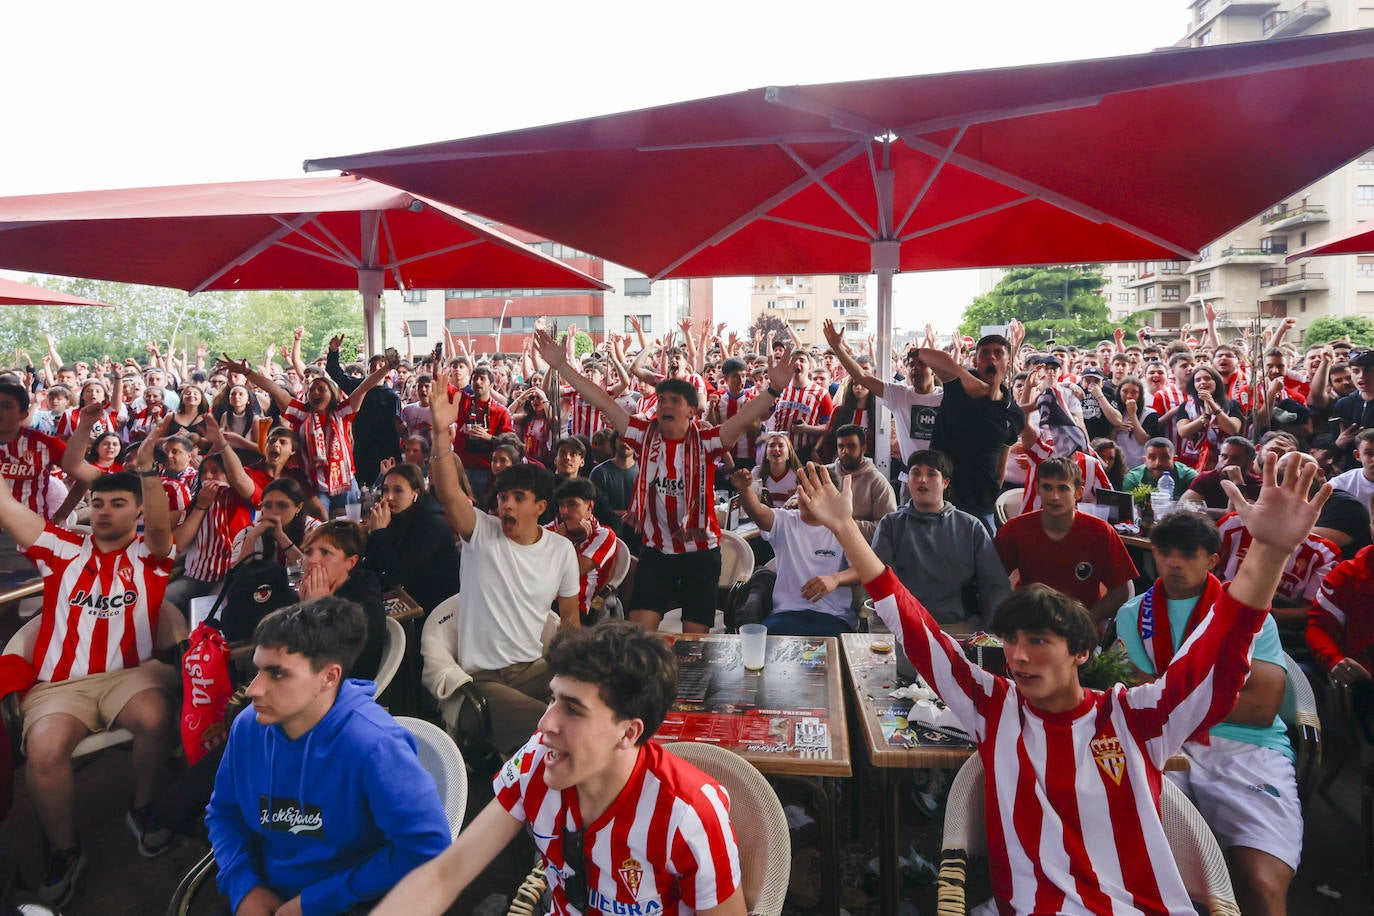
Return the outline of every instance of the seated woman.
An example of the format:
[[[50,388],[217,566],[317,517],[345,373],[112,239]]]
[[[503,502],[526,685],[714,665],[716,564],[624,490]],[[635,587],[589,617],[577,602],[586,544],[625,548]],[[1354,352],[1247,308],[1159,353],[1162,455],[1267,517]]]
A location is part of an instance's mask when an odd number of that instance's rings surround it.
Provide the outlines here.
[[[1177,461],[1199,471],[1209,470],[1215,465],[1222,438],[1239,434],[1243,426],[1244,412],[1240,405],[1226,396],[1226,387],[1222,377],[1216,370],[1208,366],[1197,366],[1188,381],[1186,398],[1181,411],[1175,421],[1175,428],[1178,439]]]
[[[300,546],[306,535],[322,523],[305,513],[306,496],[304,490],[295,479],[284,477],[272,481],[263,488],[258,517],[254,525],[240,530],[233,543],[231,564],[236,565],[245,558],[259,552],[283,566],[303,563],[304,556]]]
[[[452,531],[437,501],[425,490],[422,473],[417,465],[402,462],[385,472],[380,498],[372,509],[368,522],[369,530],[364,565],[378,575],[384,591],[399,587],[405,589],[427,612],[459,590],[459,554]]]
[[[763,459],[754,471],[754,490],[759,493],[765,505],[781,507],[797,490],[796,475],[801,466],[799,458],[788,433],[782,432],[772,432],[765,435],[763,454]]]
[[[367,623],[367,640],[363,650],[352,667],[350,677],[374,679],[380,666],[386,636],[385,613],[382,587],[375,573],[360,563],[367,547],[367,535],[360,524],[341,519],[336,519],[319,525],[307,534],[301,547],[304,558],[304,572],[298,591],[302,601],[331,594],[357,603],[363,608]]]
[[[208,408],[203,391],[197,384],[187,383],[177,390],[180,401],[179,407],[174,413],[170,431],[172,435],[205,436],[205,421],[208,414]]]

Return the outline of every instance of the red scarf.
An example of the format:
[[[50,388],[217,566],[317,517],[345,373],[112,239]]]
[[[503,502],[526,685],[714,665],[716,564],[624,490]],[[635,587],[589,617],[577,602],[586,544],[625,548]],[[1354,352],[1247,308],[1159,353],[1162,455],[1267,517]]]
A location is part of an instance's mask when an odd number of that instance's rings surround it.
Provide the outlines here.
[[[1138,631],[1146,653],[1153,665],[1156,675],[1161,675],[1173,659],[1175,651],[1170,618],[1167,608],[1167,596],[1162,609],[1156,612],[1155,597],[1165,595],[1162,580],[1158,580],[1142,597],[1138,617]],[[1221,591],[1221,583],[1217,577],[1209,573],[1202,593],[1199,597],[1190,616],[1180,644],[1193,632],[1211,610]]]
[[[672,539],[679,537],[685,540],[701,540],[709,536],[702,510],[703,506],[713,506],[706,491],[709,481],[699,428],[693,421],[679,447],[685,451],[681,458],[685,476],[683,483],[686,502],[686,516],[680,520],[680,532],[664,532]],[[637,530],[642,533],[649,507],[648,481],[667,474],[667,449],[660,430],[658,420],[654,418],[645,432],[641,469],[636,479],[630,511],[630,517]],[[699,521],[701,526],[693,526],[693,521]]]
[[[348,491],[352,482],[345,477],[345,444],[341,425],[332,410],[323,412],[309,411],[305,432],[309,436],[311,443],[311,452],[315,465],[311,473],[317,481],[321,464],[326,467],[328,493],[332,496]]]

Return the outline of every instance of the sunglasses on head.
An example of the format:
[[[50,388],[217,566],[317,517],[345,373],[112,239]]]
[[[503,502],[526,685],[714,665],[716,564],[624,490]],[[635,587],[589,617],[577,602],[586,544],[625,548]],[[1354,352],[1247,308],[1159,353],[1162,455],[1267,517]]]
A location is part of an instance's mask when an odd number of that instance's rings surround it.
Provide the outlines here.
[[[580,911],[586,911],[588,907],[588,892],[585,869],[584,835],[582,831],[569,831],[565,829],[561,836],[561,840],[565,871],[564,882],[564,891],[568,904]]]

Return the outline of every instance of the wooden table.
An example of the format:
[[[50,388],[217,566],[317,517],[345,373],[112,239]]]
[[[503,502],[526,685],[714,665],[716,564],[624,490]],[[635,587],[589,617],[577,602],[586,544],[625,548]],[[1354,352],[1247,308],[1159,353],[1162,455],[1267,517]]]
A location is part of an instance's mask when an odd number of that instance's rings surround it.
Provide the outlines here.
[[[744,670],[738,634],[667,634],[679,661],[678,695],[654,741],[698,741],[716,744],[743,757],[765,775],[799,781],[808,788],[817,804],[823,861],[829,863],[822,877],[823,911],[838,913],[838,839],[836,823],[836,779],[852,775],[838,640],[830,638],[768,636],[767,663],[758,673]]]
[[[958,769],[975,752],[974,744],[917,726],[902,728],[898,716],[910,708],[910,701],[892,699],[889,694],[897,685],[897,670],[894,652],[900,651],[890,634],[853,633],[842,635],[842,649],[849,685],[848,694],[869,761],[878,772],[881,795],[879,853],[880,912],[886,916],[897,913],[900,870],[898,866],[899,824],[897,815],[902,770],[925,769]],[[873,640],[886,640],[893,650],[885,653],[872,652]]]

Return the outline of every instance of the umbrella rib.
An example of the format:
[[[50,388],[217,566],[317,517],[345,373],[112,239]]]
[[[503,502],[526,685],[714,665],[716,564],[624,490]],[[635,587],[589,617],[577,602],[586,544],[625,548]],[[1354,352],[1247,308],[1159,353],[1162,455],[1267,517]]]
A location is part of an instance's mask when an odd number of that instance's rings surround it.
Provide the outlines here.
[[[395,244],[390,221],[385,214],[381,214],[381,229],[384,235],[387,249],[392,255],[391,268],[398,289],[403,290],[407,288],[404,277],[399,268],[403,261],[397,258],[397,250]]]
[[[723,241],[782,202],[790,198],[814,181],[809,174],[804,174],[755,207],[733,220],[716,233],[690,248],[653,276],[654,280],[661,279],[704,250]],[[865,140],[855,143],[820,166],[818,170],[827,173],[851,160],[869,146]]]
[[[907,235],[900,237],[899,241],[903,243],[930,234],[937,232],[1005,210],[1016,207],[1035,199],[1032,195],[1026,195],[1019,198],[952,219],[943,223],[921,229]]]
[[[302,231],[299,234],[320,247],[326,255],[331,254],[340,263],[357,268],[361,268],[362,264],[358,257],[351,252],[346,245],[342,242],[323,224],[313,217],[310,221],[323,237],[324,241]]]
[[[635,152],[667,152],[717,148],[760,147],[790,143],[797,144],[852,142],[853,137],[839,136],[832,132],[802,132],[752,137],[735,138],[727,140],[710,140],[686,143],[640,146],[635,147]]]
[[[824,175],[834,169],[830,169],[825,173],[818,173],[786,144],[780,144],[783,151],[807,174],[811,176],[812,182],[820,187],[860,226],[868,235],[869,239],[875,238],[878,234],[859,215],[845,198],[833,189],[825,180]],[[864,142],[865,148],[870,145]]]
[[[1112,225],[1160,246],[1190,260],[1197,258],[1197,252],[1140,227],[1031,181],[974,159],[951,152],[950,162],[960,168],[1039,199],[1068,212],[1094,222]],[[932,155],[940,155],[940,146],[918,137],[910,137],[905,141],[914,148]]]
[[[420,260],[437,257],[467,248],[482,244],[484,240],[478,239],[472,239],[441,248],[429,251],[402,259],[397,259],[389,263],[387,267],[399,275],[398,268]]]
[[[886,132],[885,128],[852,112],[830,106],[815,99],[796,89],[776,86],[764,89],[764,101],[776,104],[801,112],[827,118],[832,127],[865,137],[876,137]]]
[[[236,257],[226,263],[188,291],[191,296],[202,292],[230,271],[254,258],[270,247],[279,243],[281,239],[297,231],[299,227],[312,219],[315,214],[301,214],[291,220],[286,220],[278,216],[272,216],[282,225]]]
[[[277,246],[285,249],[340,265],[356,269],[361,267],[353,258],[342,258],[335,252],[306,247],[300,245],[281,242]]]
[[[899,235],[913,216],[967,131],[967,125],[962,125],[959,129],[946,148],[944,154],[939,157],[934,168],[915,197],[902,219],[895,228],[895,233]]]
[[[867,244],[873,241],[873,237],[849,233],[839,230],[776,216],[766,215],[759,218],[763,221],[771,222],[803,229]]]

